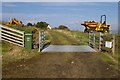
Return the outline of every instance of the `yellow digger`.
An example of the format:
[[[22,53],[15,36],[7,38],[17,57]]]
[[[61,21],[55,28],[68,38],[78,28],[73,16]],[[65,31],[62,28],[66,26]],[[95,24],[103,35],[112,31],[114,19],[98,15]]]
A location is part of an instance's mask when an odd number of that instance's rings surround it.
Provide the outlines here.
[[[22,25],[22,22],[17,20],[18,19],[13,18],[10,22],[6,22],[6,24],[4,25],[9,26],[18,25]]]
[[[86,26],[85,27],[84,33],[85,32],[92,32],[96,31],[97,32],[101,32],[105,33],[105,32],[109,33],[110,31],[110,25],[108,24],[106,24],[106,15],[102,15],[101,18],[100,22],[90,21],[86,21],[80,25]],[[103,18],[104,16],[104,20],[103,22]]]

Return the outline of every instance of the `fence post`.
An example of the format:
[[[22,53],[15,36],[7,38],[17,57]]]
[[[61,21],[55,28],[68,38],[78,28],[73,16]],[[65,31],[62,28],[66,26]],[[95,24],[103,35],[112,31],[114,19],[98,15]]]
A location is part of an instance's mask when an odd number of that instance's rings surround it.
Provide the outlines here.
[[[25,47],[25,32],[23,35],[23,47]]]
[[[89,33],[89,47],[90,45],[90,31]]]
[[[95,32],[93,33],[94,41],[94,49],[96,47],[95,42]]]
[[[114,57],[115,51],[115,35],[113,35],[113,39],[112,43],[113,41],[113,46],[112,51]]]
[[[99,51],[101,51],[101,33],[100,31],[99,38]]]
[[[39,31],[39,51],[38,52],[42,51],[41,50],[41,31]]]

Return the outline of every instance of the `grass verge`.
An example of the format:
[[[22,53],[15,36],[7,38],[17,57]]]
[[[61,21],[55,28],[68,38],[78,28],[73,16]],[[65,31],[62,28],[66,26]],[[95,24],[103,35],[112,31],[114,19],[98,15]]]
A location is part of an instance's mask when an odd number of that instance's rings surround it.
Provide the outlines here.
[[[88,45],[89,37],[88,38],[88,33],[84,33],[79,31],[70,30],[72,31],[70,31],[72,35],[74,35],[78,40],[79,38],[80,44],[81,45]]]
[[[6,43],[8,42],[3,42],[2,47],[2,57],[3,55],[2,59],[2,63],[3,65],[13,62],[15,62],[21,59],[27,59],[31,58],[40,54],[38,51],[38,49],[31,49],[31,50],[20,47],[12,44]]]

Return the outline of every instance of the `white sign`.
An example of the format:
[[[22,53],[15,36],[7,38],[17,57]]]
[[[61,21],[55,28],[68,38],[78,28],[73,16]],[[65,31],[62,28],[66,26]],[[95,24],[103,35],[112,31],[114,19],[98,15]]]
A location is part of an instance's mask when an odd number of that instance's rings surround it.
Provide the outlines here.
[[[105,47],[112,48],[112,42],[108,41],[105,42]]]

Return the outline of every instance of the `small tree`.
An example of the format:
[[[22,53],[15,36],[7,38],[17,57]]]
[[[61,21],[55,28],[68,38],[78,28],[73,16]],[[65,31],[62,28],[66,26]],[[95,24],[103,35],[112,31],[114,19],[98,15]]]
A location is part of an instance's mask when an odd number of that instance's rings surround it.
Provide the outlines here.
[[[32,23],[27,23],[27,26],[32,26]]]

